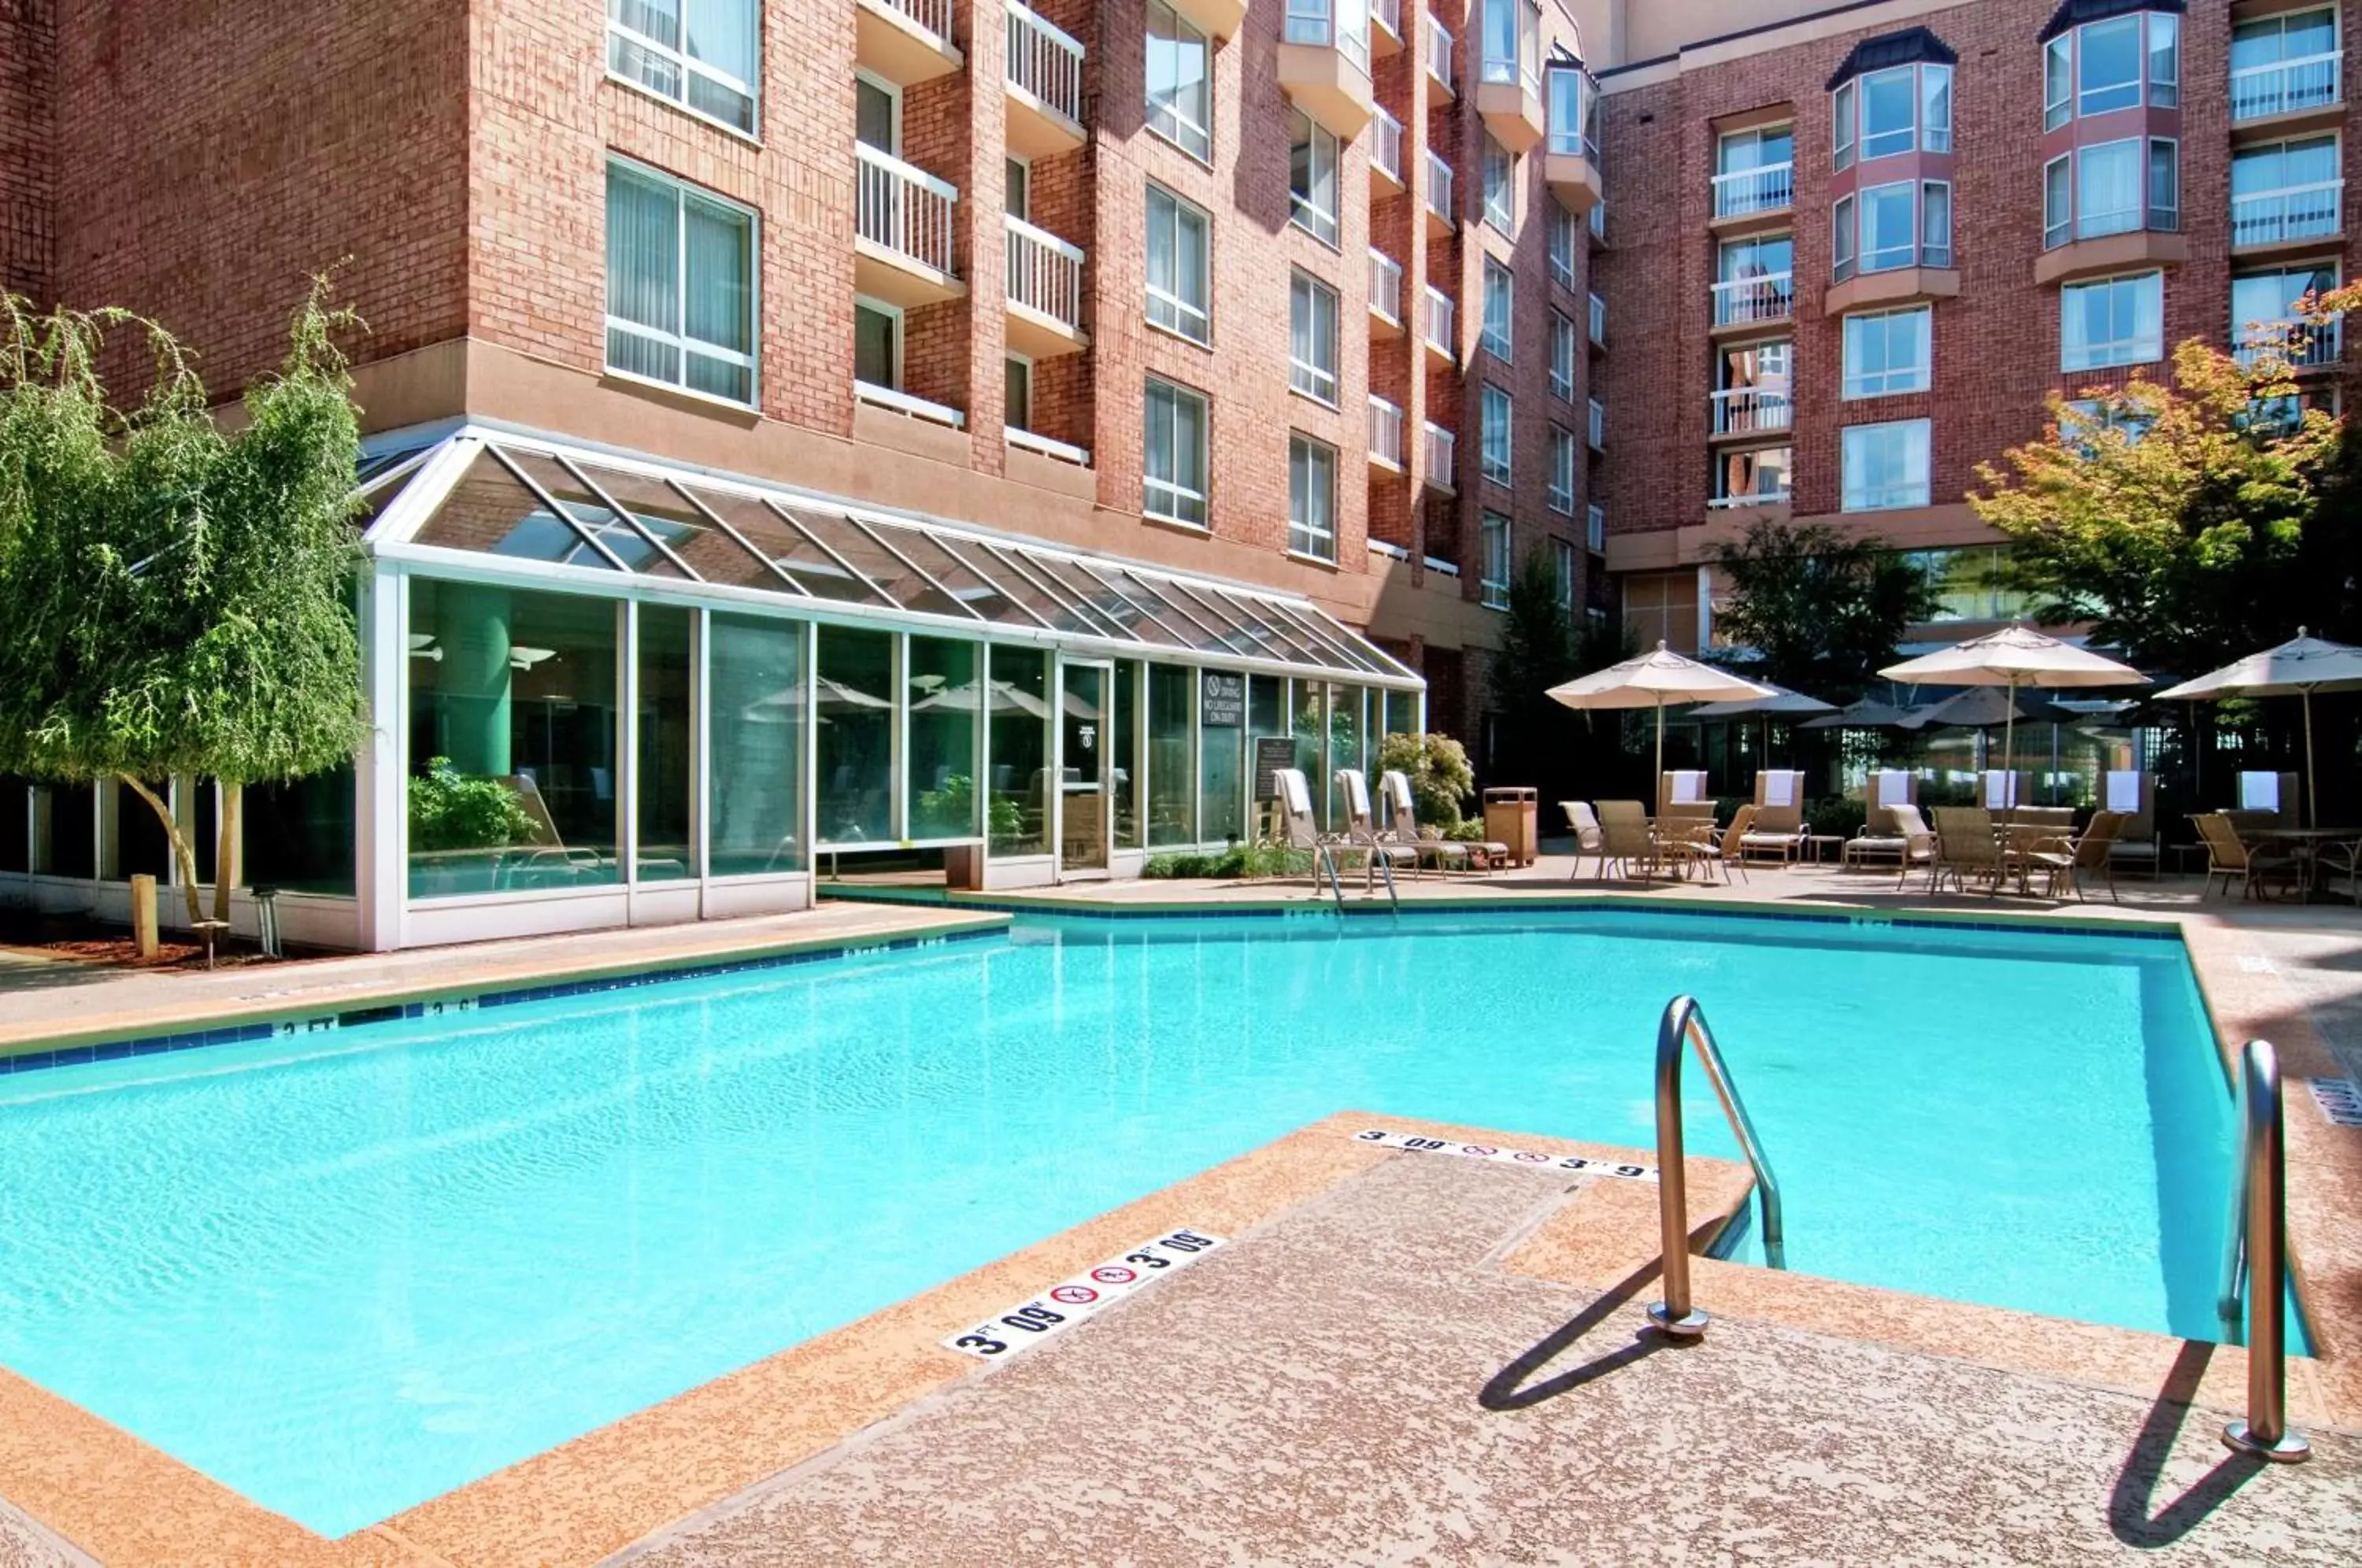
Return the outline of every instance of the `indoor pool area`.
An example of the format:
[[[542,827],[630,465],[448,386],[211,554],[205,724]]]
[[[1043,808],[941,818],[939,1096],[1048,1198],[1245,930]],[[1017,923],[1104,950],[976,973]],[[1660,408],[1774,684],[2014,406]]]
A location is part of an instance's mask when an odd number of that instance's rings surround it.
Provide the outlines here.
[[[1338,917],[1021,918],[1005,933],[220,1046],[11,1075],[0,1092],[0,1363],[320,1535],[340,1536],[860,1318],[1346,1110],[1647,1150],[1653,1143],[1650,1067],[1659,1015],[1676,992],[1702,999],[1785,1190],[1788,1268],[1846,1282],[2198,1340],[2215,1338],[2214,1292],[2234,1142],[2231,1100],[2190,959],[2170,927],[2100,932],[1594,908]],[[1693,1154],[1737,1156],[1720,1110],[1694,1077],[1686,1118]]]

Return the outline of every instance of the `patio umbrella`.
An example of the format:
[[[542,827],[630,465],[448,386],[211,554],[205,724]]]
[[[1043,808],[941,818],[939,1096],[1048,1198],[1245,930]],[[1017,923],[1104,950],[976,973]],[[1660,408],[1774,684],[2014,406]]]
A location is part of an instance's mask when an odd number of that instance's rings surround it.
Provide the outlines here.
[[[1882,669],[1883,678],[1913,683],[2005,689],[2013,711],[2020,687],[2048,690],[2146,684],[2147,679],[2133,668],[2021,625],[2014,625]],[[2014,775],[2014,712],[2004,718],[2004,775]]]
[[[1814,730],[1837,729],[1916,728],[1915,715],[1922,710],[1878,701],[1865,698],[1835,712],[1805,722],[1798,727]]]
[[[2314,690],[2362,690],[2362,649],[2312,637],[2301,627],[2297,638],[2158,694],[2159,700],[2211,701],[2232,695],[2262,696],[2299,695],[2303,701],[2306,756],[2306,803],[2309,821],[2318,827],[2311,701]]]
[[[1835,705],[1770,682],[1762,682],[1770,694],[1761,697],[1743,698],[1710,702],[1692,710],[1689,718],[1727,720],[1760,717],[1763,726],[1764,755],[1768,761],[1770,723],[1773,717],[1805,717],[1836,712]]]
[[[1945,727],[1983,730],[2016,723],[2067,723],[2077,717],[2058,706],[2029,695],[2011,696],[1996,686],[1966,689],[1945,700],[1910,710],[1902,727],[1913,730]]]
[[[1547,694],[1561,704],[1582,711],[1652,708],[1656,710],[1656,777],[1662,775],[1663,710],[1669,701],[1674,704],[1771,696],[1773,690],[1672,652],[1661,641],[1654,651],[1551,688]]]

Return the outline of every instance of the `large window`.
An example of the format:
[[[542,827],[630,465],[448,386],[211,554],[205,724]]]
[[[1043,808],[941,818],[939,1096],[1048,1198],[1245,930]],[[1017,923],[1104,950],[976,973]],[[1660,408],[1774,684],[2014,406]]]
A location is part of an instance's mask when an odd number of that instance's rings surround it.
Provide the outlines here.
[[[1927,61],[1871,72],[1842,83],[1832,95],[1834,162],[1839,171],[1852,166],[1858,157],[1864,161],[1919,150],[1934,153],[1949,152],[1952,139],[1951,66]]]
[[[1515,157],[1488,135],[1484,141],[1481,168],[1485,220],[1505,234],[1514,234],[1516,226]]]
[[[1930,492],[1930,423],[1924,419],[1846,427],[1842,432],[1842,508],[1854,511],[1924,506],[1928,504]]]
[[[1288,547],[1292,552],[1328,561],[1336,560],[1335,509],[1336,505],[1336,448],[1300,434],[1291,433],[1289,443],[1289,526]]]
[[[856,298],[855,305],[855,372],[856,382],[889,390],[902,390],[902,315],[900,309],[867,298]]]
[[[1049,853],[1050,809],[1057,784],[1051,768],[1050,655],[1039,648],[993,645],[988,648],[988,841],[990,853],[1001,856],[1036,856]]]
[[[711,873],[716,877],[795,870],[801,867],[802,737],[805,733],[805,627],[799,623],[717,613],[709,617],[708,678],[711,758],[707,782]]]
[[[1216,714],[1201,705],[1199,731],[1199,837],[1205,843],[1238,839],[1246,829],[1247,791],[1245,731],[1239,723],[1219,724],[1209,722]],[[1201,684],[1215,678],[1212,671],[1195,672]]]
[[[1846,316],[1843,327],[1843,397],[1856,399],[1927,391],[1931,383],[1932,309],[1920,305],[1899,310]]]
[[[1488,254],[1483,261],[1481,348],[1506,363],[1512,358],[1513,279],[1508,268]]]
[[[756,133],[761,36],[761,0],[607,0],[610,72],[742,132]]]
[[[2235,246],[2271,244],[2336,235],[2340,226],[2343,184],[2338,139],[2333,135],[2235,149],[2232,163],[2232,243]]]
[[[1576,355],[1577,330],[1573,320],[1554,309],[1551,312],[1551,350],[1549,382],[1551,393],[1563,401],[1572,403],[1574,396],[1574,366]]]
[[[1573,514],[1578,448],[1577,438],[1573,431],[1554,425],[1551,427],[1551,475],[1545,502],[1551,512],[1565,515]]]
[[[910,639],[903,685],[908,712],[906,774],[910,820],[909,837],[919,841],[976,837],[978,833],[978,795],[976,788],[983,694],[979,679],[982,648],[975,643],[913,635]]]
[[[1293,390],[1334,407],[1338,400],[1338,295],[1334,290],[1299,271],[1291,276],[1290,384]]]
[[[1713,210],[1718,218],[1790,207],[1794,198],[1794,127],[1784,124],[1726,133],[1717,138]]]
[[[1201,344],[1210,340],[1209,218],[1202,210],[1152,182],[1146,194],[1146,272],[1147,318],[1151,324]]]
[[[1482,389],[1480,400],[1480,469],[1484,478],[1505,486],[1512,483],[1512,403],[1508,392],[1486,382]]]
[[[2155,362],[2163,355],[2162,272],[2151,272],[2065,285],[2061,291],[2062,370],[2070,371]]]
[[[2037,596],[2014,587],[2008,546],[1976,546],[1906,553],[1904,559],[1926,573],[1937,602],[1931,622],[2013,621],[2034,613]]]
[[[2045,169],[2045,247],[2053,248],[2073,238],[2091,238],[2147,228],[2167,232],[2179,229],[2179,189],[2178,144],[2170,139],[2133,138],[2088,145],[2052,160]]]
[[[2323,106],[2339,101],[2341,61],[2335,6],[2325,6],[2234,23],[2230,55],[2231,115],[2234,121],[2262,118]]]
[[[607,365],[613,370],[750,405],[756,398],[755,217],[750,211],[617,159],[609,162],[607,183]]]
[[[1488,511],[1482,514],[1482,538],[1481,589],[1482,602],[1487,608],[1507,609],[1509,600],[1511,568],[1511,519],[1502,514]]]
[[[1209,417],[1206,399],[1201,394],[1152,376],[1147,381],[1144,401],[1144,509],[1149,514],[1203,527],[1208,522],[1209,456]]]
[[[817,837],[822,845],[877,843],[890,838],[894,720],[893,635],[885,632],[823,624],[819,630],[817,665]]]
[[[1292,222],[1328,245],[1335,246],[1339,237],[1338,216],[1339,139],[1299,110],[1291,111],[1290,192]]]
[[[1211,160],[1210,52],[1208,39],[1162,0],[1146,0],[1146,93],[1150,128],[1201,160]]]

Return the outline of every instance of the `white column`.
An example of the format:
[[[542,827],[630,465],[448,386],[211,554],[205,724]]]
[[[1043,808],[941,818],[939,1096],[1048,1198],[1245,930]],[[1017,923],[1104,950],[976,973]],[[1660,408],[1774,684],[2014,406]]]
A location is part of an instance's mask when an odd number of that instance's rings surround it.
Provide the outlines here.
[[[406,735],[408,579],[394,564],[373,561],[361,591],[359,614],[367,732],[355,761],[357,795],[355,863],[359,946],[365,951],[388,951],[403,946],[406,881],[405,767],[403,744]]]

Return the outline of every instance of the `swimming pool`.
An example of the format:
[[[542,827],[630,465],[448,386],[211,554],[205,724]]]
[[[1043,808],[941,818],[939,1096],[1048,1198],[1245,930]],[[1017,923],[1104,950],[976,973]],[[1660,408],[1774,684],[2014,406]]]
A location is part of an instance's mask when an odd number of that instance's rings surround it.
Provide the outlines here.
[[[1703,999],[1784,1186],[1790,1267],[1879,1286],[2207,1338],[2232,1132],[2224,1080],[2181,944],[2157,938],[1619,911],[1021,922],[1011,935],[348,1029],[316,1050],[268,1042],[47,1070],[0,1082],[0,1361],[313,1529],[339,1535],[923,1289],[1341,1109],[1649,1146],[1654,1025],[1675,991]],[[1736,1152],[1703,1087],[1688,1102],[1694,1150]]]

